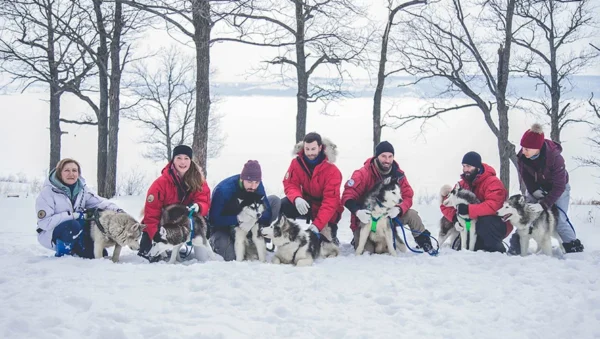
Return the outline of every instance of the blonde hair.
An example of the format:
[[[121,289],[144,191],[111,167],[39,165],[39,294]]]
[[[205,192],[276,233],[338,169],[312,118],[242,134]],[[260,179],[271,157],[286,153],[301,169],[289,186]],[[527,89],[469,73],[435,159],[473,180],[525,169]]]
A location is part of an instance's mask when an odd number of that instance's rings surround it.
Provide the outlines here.
[[[182,180],[185,184],[189,191],[190,192],[197,191],[201,191],[203,185],[205,181],[205,178],[200,166],[193,160],[190,161],[190,167],[183,176]]]
[[[66,165],[70,163],[74,163],[77,167],[78,169],[78,173],[81,174],[81,169],[80,165],[76,160],[69,158],[63,158],[65,159],[60,160],[56,166],[56,174],[55,172],[56,177],[61,183],[65,184],[62,178],[62,171]]]

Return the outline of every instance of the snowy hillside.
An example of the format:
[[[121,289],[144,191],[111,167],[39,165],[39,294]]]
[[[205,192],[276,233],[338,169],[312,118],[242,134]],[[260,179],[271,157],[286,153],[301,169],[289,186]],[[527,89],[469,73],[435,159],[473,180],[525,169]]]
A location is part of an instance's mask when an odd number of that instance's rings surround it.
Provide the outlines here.
[[[57,258],[38,244],[35,235],[35,199],[0,199],[0,212],[4,216],[0,222],[0,338],[132,338],[384,338],[458,338],[505,338],[518,339],[541,338],[600,338],[600,208],[591,206],[572,206],[571,217],[586,248],[585,253],[567,255],[565,260],[534,255],[524,258],[498,254],[455,252],[444,247],[438,257],[408,254],[395,258],[385,255],[355,257],[351,250],[347,213],[340,224],[343,256],[320,261],[310,268],[300,268],[252,262],[188,262],[171,266],[165,263],[149,264],[128,249],[123,251],[121,264],[113,264],[109,259],[92,261],[69,257]],[[416,206],[431,232],[437,234],[436,224],[441,214],[436,205]],[[115,201],[132,215],[138,216],[144,198],[129,197]]]

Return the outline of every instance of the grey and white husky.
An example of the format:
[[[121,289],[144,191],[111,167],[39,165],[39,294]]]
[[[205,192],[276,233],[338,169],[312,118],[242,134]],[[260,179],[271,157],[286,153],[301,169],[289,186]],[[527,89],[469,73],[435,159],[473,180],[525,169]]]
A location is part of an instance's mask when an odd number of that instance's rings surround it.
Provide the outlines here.
[[[561,239],[556,230],[558,219],[558,210],[554,207],[551,211],[545,210],[538,204],[533,204],[527,203],[525,197],[519,194],[510,197],[496,213],[505,221],[509,221],[515,227],[520,239],[521,256],[526,256],[528,251],[529,241],[532,237],[536,242],[538,247],[536,252],[541,250],[545,254],[551,256],[552,252],[551,237],[557,238],[562,253],[565,252]]]
[[[241,210],[238,215],[239,220],[248,217],[255,220],[255,222],[251,229],[247,231],[238,226],[235,227],[235,240],[234,245],[236,261],[251,260],[255,260],[257,259],[262,262],[266,262],[266,243],[260,231],[260,226],[258,222],[265,208],[263,201],[263,197],[256,194],[246,194],[243,199],[239,199]]]
[[[475,251],[475,245],[477,236],[476,231],[476,219],[470,219],[468,215],[460,215],[457,210],[457,225],[450,222],[444,217],[440,220],[440,232],[438,236],[440,247],[450,236],[452,239],[451,245],[459,234],[460,235],[461,241],[461,250],[466,250]],[[457,183],[453,188],[449,185],[445,185],[441,188],[440,193],[442,200],[442,205],[455,208],[460,204],[476,204],[480,203],[474,193],[469,190],[463,188]],[[470,222],[470,226],[469,231],[467,231],[467,222]]]
[[[150,257],[157,256],[167,251],[171,251],[169,263],[172,264],[176,261],[181,261],[179,251],[185,243],[191,241],[194,253],[197,259],[204,259],[201,254],[207,253],[209,258],[213,256],[213,252],[206,237],[207,227],[206,220],[202,217],[194,215],[190,221],[188,207],[181,204],[173,204],[164,207],[161,216],[159,227],[152,240],[152,247],[149,252]],[[192,221],[194,230],[192,238],[191,226]]]
[[[143,230],[146,226],[138,222],[131,216],[125,212],[118,212],[110,210],[89,210],[85,218],[90,221],[90,234],[94,244],[94,258],[103,258],[103,249],[115,246],[112,256],[112,262],[118,262],[120,256],[121,248],[125,246],[129,247],[134,251],[139,249],[139,241]]]
[[[308,230],[304,230],[295,222],[288,219],[283,215],[269,227],[262,228],[261,233],[266,238],[271,239],[276,248],[272,263],[277,264],[292,264],[298,266],[308,266],[312,265],[315,259],[320,257],[327,258],[339,255],[339,248],[324,236],[318,236],[313,232]],[[327,232],[329,225],[322,231]]]
[[[381,254],[386,252],[393,256],[398,256],[395,248],[394,250],[394,236],[396,239],[396,247],[402,252],[406,252],[406,247],[404,243],[393,229],[394,225],[388,216],[389,210],[398,205],[403,201],[400,187],[397,181],[388,177],[378,184],[367,194],[363,203],[364,209],[369,210],[371,214],[371,221],[367,223],[360,223],[360,234],[355,254],[360,256],[363,252],[368,239],[375,244],[375,253]]]

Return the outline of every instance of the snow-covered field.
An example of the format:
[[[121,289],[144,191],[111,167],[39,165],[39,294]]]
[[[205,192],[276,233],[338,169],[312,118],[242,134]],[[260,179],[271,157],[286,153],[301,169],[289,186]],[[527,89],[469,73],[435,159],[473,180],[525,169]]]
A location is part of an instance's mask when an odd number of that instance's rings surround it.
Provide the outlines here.
[[[249,262],[187,262],[172,266],[165,263],[149,264],[127,249],[122,252],[122,263],[114,264],[108,259],[92,261],[70,257],[56,258],[37,243],[35,231],[36,216],[33,198],[9,199],[1,198],[0,203],[0,292],[0,338],[303,338],[512,338],[600,338],[600,208],[592,206],[572,206],[571,218],[586,248],[585,253],[567,255],[564,260],[533,254],[525,258],[486,253],[454,252],[444,247],[438,257],[409,253],[396,258],[385,255],[355,257],[350,248],[351,236],[346,213],[341,223],[342,257],[318,261],[313,267],[304,268]],[[437,234],[437,221],[441,215],[436,205],[416,206],[431,233]],[[115,201],[131,214],[138,216],[144,197],[127,197]]]

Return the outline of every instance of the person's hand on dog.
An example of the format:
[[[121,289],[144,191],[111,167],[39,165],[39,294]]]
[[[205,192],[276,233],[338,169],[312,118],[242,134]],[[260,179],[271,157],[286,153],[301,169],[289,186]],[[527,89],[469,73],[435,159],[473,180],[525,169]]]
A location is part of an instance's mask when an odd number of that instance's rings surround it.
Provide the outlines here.
[[[317,236],[320,232],[320,231],[317,226],[316,226],[313,224],[311,224],[308,229],[309,230],[317,234]]]
[[[356,213],[357,218],[359,219],[361,223],[366,224],[370,222],[371,218],[371,212],[365,209],[360,209],[362,210],[358,210]]]
[[[189,208],[189,210],[196,214],[199,213],[200,209],[199,205],[196,203],[192,204]]]
[[[400,217],[402,212],[399,206],[393,206],[388,212],[388,217],[394,219],[392,218]]]
[[[309,204],[307,201],[300,197],[299,197],[295,199],[295,206],[300,215],[304,215],[308,212],[309,208]]]

